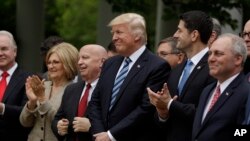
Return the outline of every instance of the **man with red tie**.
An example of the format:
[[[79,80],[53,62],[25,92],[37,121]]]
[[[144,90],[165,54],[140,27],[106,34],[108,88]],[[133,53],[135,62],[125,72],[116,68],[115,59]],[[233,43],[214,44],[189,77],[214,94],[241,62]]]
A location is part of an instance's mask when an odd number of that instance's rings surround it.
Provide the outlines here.
[[[79,71],[83,81],[78,82],[68,86],[65,90],[61,105],[52,123],[52,129],[55,135],[57,136],[58,140],[75,141],[92,141],[92,137],[89,132],[90,124],[88,117],[87,105],[91,98],[91,95],[97,84],[101,70],[102,65],[107,57],[107,53],[104,47],[98,45],[92,44],[83,46],[80,50],[79,55],[78,67],[79,65]]]
[[[25,103],[26,103],[27,99],[25,92],[25,84],[26,78],[31,74],[23,70],[22,71],[15,60],[17,53],[17,47],[13,36],[10,32],[1,30],[0,33],[0,141],[14,141],[17,139],[20,141],[27,141],[27,137],[29,130],[22,127],[19,121],[19,116]]]
[[[192,135],[192,140],[213,141],[226,141],[237,140],[233,136],[232,129],[235,129],[237,125],[241,125],[244,119],[246,102],[249,94],[249,84],[245,81],[245,77],[243,73],[243,65],[247,57],[247,53],[246,46],[243,40],[239,37],[235,35],[231,34],[223,34],[213,43],[209,51],[209,59],[208,57],[209,71],[210,75],[217,79],[217,82],[211,84],[206,87],[203,91],[201,95],[199,103],[197,108],[193,126]]]

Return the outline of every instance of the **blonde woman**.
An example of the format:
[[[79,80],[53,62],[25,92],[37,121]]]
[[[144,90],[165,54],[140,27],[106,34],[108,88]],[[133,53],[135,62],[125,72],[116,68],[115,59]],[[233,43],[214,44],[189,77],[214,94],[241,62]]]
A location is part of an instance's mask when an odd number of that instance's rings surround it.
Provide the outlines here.
[[[78,50],[72,45],[68,43],[63,42],[55,46],[48,51],[46,58],[46,64],[48,68],[48,73],[49,81],[40,80],[37,76],[32,76],[27,78],[26,83],[26,93],[29,100],[24,107],[20,116],[20,121],[23,126],[28,127],[33,127],[28,137],[28,141],[35,141],[39,140],[48,141],[53,141],[57,140],[53,133],[51,129],[51,122],[55,115],[61,103],[63,93],[66,86],[70,84],[77,74]]]

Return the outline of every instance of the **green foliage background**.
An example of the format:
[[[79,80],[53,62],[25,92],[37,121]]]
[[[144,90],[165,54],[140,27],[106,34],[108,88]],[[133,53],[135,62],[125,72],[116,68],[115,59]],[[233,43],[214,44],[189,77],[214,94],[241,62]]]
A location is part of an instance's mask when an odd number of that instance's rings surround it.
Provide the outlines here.
[[[87,1],[83,0],[69,0],[71,1],[63,0],[65,1],[59,0],[52,1],[50,0],[46,0],[46,18],[47,18],[45,22],[46,24],[46,28],[44,29],[51,29],[48,31],[46,31],[47,35],[50,35],[52,30],[55,33],[57,33],[67,41],[71,43],[74,43],[75,46],[79,48],[85,44],[91,43],[95,43],[96,41],[96,29],[98,6],[98,1],[96,0]],[[51,5],[55,5],[52,8]]]
[[[98,8],[100,0],[43,0],[44,4],[45,28],[45,38],[51,35],[57,35],[63,37],[67,41],[73,44],[78,48],[85,44],[91,43],[95,43],[97,38],[97,30]],[[242,9],[243,20],[242,23],[243,25],[250,17],[250,0],[162,0],[165,6],[163,20],[169,20],[177,18],[179,14],[186,11],[191,10],[197,9],[202,10],[208,13],[212,16],[218,18],[220,22],[224,25],[226,24],[230,25],[233,29],[237,28],[237,24],[235,19],[232,19],[228,12],[225,8],[230,9],[234,8],[238,8]],[[112,7],[113,13],[135,12],[139,13],[144,16],[147,23],[148,41],[148,45],[149,47],[154,45],[155,30],[156,22],[156,10],[157,0],[106,0]],[[1,19],[0,26],[0,30],[7,30],[11,32],[16,35],[16,0],[2,0],[0,3],[0,13]]]

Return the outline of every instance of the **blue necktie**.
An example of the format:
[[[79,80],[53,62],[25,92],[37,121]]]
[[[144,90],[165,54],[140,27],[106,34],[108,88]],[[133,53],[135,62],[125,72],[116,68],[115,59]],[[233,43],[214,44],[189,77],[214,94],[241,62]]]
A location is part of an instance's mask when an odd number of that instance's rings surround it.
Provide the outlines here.
[[[191,70],[191,68],[193,64],[191,60],[188,60],[183,71],[182,79],[180,81],[178,86],[179,94],[179,96],[182,92],[184,86],[190,74]]]
[[[112,94],[111,99],[109,110],[113,109],[112,108],[118,93],[122,84],[128,73],[129,67],[129,63],[131,62],[130,58],[126,58],[125,61],[125,62],[122,68],[116,78],[115,83],[114,81],[114,86],[112,90]]]

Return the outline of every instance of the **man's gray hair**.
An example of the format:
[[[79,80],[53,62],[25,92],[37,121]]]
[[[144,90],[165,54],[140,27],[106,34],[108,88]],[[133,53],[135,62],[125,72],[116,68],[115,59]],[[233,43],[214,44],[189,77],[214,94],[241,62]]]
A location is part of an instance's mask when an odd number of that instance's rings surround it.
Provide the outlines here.
[[[3,30],[1,30],[0,33],[0,35],[7,36],[10,40],[10,44],[13,48],[17,48],[17,46],[13,36],[10,32]]]

